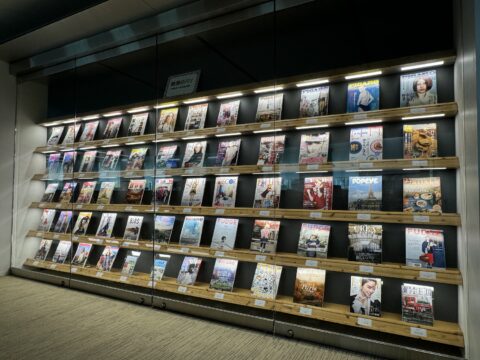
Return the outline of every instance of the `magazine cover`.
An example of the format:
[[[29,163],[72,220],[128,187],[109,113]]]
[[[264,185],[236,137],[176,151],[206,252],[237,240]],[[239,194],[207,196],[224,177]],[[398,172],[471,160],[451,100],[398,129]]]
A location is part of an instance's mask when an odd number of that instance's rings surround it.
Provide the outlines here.
[[[347,105],[347,113],[368,111],[375,110],[379,110],[379,102],[380,96],[379,81],[377,78],[376,80],[372,80],[356,82],[348,84]]]
[[[147,113],[143,113],[141,114],[136,114],[132,115],[130,123],[127,134],[127,136],[138,136],[143,135],[145,130],[149,114]]]
[[[74,171],[74,167],[76,159],[76,155],[77,155],[76,151],[68,151],[70,152],[65,152],[64,155],[62,165],[62,170],[64,174],[71,173],[75,172]]]
[[[438,149],[437,136],[436,123],[432,123],[428,124],[403,125],[404,145],[404,158],[407,159],[423,158],[438,157]]]
[[[112,171],[116,170],[117,164],[120,158],[122,150],[108,150],[106,154],[101,163],[99,167],[99,171]]]
[[[179,240],[179,244],[184,245],[199,246],[201,238],[203,228],[204,218],[203,216],[186,216],[184,220]]]
[[[132,149],[126,166],[125,171],[137,170],[141,170],[143,167],[144,162],[146,154],[148,150],[147,146],[146,148],[136,148]]]
[[[81,127],[81,124],[77,124],[73,125],[74,124],[70,125],[69,125],[67,129],[67,132],[63,140],[62,145],[66,145],[73,144],[75,141]]]
[[[200,268],[202,262],[202,258],[190,257],[186,256],[183,261],[181,267],[180,271],[177,278],[177,283],[183,285],[194,285]]]
[[[238,176],[232,177],[217,177],[215,180],[215,186],[212,207],[220,207],[231,208],[235,207],[236,193],[237,192]]]
[[[116,138],[118,134],[120,127],[121,127],[122,119],[121,117],[117,118],[113,118],[109,119],[105,128],[103,135],[103,139],[109,139]]]
[[[300,117],[309,117],[326,115],[328,114],[329,92],[329,86],[325,86],[321,87],[306,89],[302,90],[301,94],[300,107]]]
[[[97,181],[88,181],[83,183],[81,190],[76,202],[80,204],[90,204],[96,185]]]
[[[255,220],[253,229],[251,245],[250,250],[254,251],[258,251],[264,253],[273,253],[276,251],[278,235],[280,227],[280,221],[262,220]]]
[[[350,312],[364,315],[381,317],[381,292],[382,280],[379,278],[375,278],[356,276],[351,276],[350,299]]]
[[[50,175],[58,174],[60,172],[61,164],[60,158],[61,154],[59,153],[53,153],[49,155],[47,165],[47,173]]]
[[[203,104],[189,105],[188,112],[184,130],[192,130],[204,128],[205,121],[208,107],[208,103]]]
[[[443,230],[439,230],[419,228],[407,228],[405,229],[406,243],[406,265],[411,266],[425,268],[438,268],[445,269],[446,267],[445,252]]]
[[[206,141],[197,142],[187,143],[184,157],[182,167],[202,167],[204,161],[207,143]]]
[[[115,182],[102,182],[101,184],[96,203],[99,204],[110,204],[111,199],[115,186]]]
[[[72,216],[72,211],[61,211],[54,228],[54,232],[59,233],[66,233],[69,227]]]
[[[253,207],[256,208],[277,208],[279,207],[281,191],[281,177],[277,177],[273,178],[259,178],[257,179],[255,195]]]
[[[53,222],[56,212],[56,210],[50,209],[44,209],[41,216],[40,223],[37,229],[38,231],[49,232]]]
[[[352,224],[348,224],[348,231],[349,244],[348,253],[348,260],[353,261],[377,263],[382,263],[382,234],[383,230],[382,225]]]
[[[59,198],[59,202],[64,203],[70,203],[74,195],[75,189],[78,183],[74,182],[68,182],[66,183],[65,183],[62,191]]]
[[[240,138],[236,140],[228,141],[220,141],[218,147],[217,155],[216,160],[216,166],[233,166],[237,165],[239,152],[241,142]]]
[[[271,265],[262,263],[258,263],[256,269],[253,279],[252,284],[251,291],[253,296],[263,298],[274,300],[276,297],[281,274],[282,270],[282,266]]]
[[[79,172],[91,172],[93,169],[95,163],[95,159],[97,154],[97,151],[88,151],[83,154],[83,156],[82,161],[80,165]]]
[[[34,260],[45,260],[48,254],[51,247],[53,241],[51,240],[42,239],[40,243],[39,249],[37,251],[34,257]]]
[[[222,291],[233,291],[234,282],[238,264],[238,260],[218,258],[215,263],[209,288]]]
[[[358,177],[349,177],[348,200],[348,210],[381,210],[382,202],[382,176],[358,176]]]
[[[56,263],[64,263],[69,254],[71,246],[71,242],[69,241],[60,241],[53,256],[52,261]]]
[[[95,135],[99,124],[99,121],[95,121],[87,123],[84,124],[84,128],[82,134],[80,138],[80,142],[90,141],[94,140]]]
[[[193,178],[189,178],[186,180],[181,202],[181,206],[201,206],[202,204],[205,186],[206,178],[200,178],[197,177]]]
[[[418,73],[402,75],[400,79],[400,107],[411,106],[417,106],[433,104],[437,104],[437,87],[436,70],[427,71]]]
[[[177,151],[178,146],[176,145],[172,145],[170,146],[161,146],[158,152],[156,159],[156,164],[157,168],[164,168],[168,167],[168,161],[174,157]]]
[[[85,235],[90,221],[92,216],[92,212],[80,212],[77,218],[77,220],[72,231],[73,235]]]
[[[154,263],[151,273],[150,277],[151,277],[153,281],[158,281],[162,280],[167,264],[170,258],[170,255],[159,254],[155,254]]]
[[[140,257],[141,253],[140,251],[136,251],[130,250],[128,252],[123,265],[122,267],[121,274],[124,276],[128,276],[133,275],[134,269],[139,257]]]
[[[328,250],[328,245],[330,233],[330,226],[326,225],[306,223],[302,223],[299,240],[297,254],[301,256],[310,257],[327,258]]]
[[[174,132],[176,122],[178,114],[178,107],[174,107],[176,108],[170,108],[161,110],[158,121],[157,122],[156,132],[159,133],[165,133]]]
[[[108,237],[109,238],[111,237],[115,222],[117,215],[117,213],[103,213],[96,233],[96,236]]]
[[[135,180],[131,179],[129,183],[127,192],[126,197],[126,203],[129,204],[136,204],[138,205],[142,203],[142,201],[145,189],[146,184],[146,180],[145,179]]]
[[[285,148],[285,135],[275,135],[277,136],[263,137],[261,138],[260,143],[259,154],[258,158],[257,165],[273,165],[277,164],[281,161]]]
[[[174,178],[156,178],[155,181],[155,193],[152,201],[154,205],[169,205],[173,186]]]
[[[84,267],[88,259],[92,246],[92,244],[83,243],[79,243],[75,254],[72,260],[71,264],[73,265],[80,266]]]
[[[61,137],[63,133],[64,127],[65,126],[55,126],[57,127],[53,127],[51,131],[50,136],[47,142],[47,146],[54,146],[58,144]]]
[[[98,262],[97,263],[96,268],[101,271],[110,271],[117,255],[119,250],[119,247],[115,246],[106,246],[103,251]]]
[[[411,284],[406,283],[402,285],[402,321],[433,326],[433,322],[434,318],[433,313],[433,297],[434,287]]]
[[[41,202],[52,202],[56,192],[59,185],[59,183],[49,183],[41,199]]]
[[[280,120],[281,119],[283,99],[283,93],[273,95],[263,96],[259,98],[257,110],[256,115],[256,122],[260,122]]]
[[[293,300],[297,303],[318,306],[323,306],[325,287],[325,280],[326,272],[325,270],[310,268],[297,268]]]
[[[140,234],[144,216],[136,216],[130,215],[128,218],[124,234],[123,239],[126,240],[138,241]]]
[[[169,243],[170,239],[173,229],[175,221],[175,216],[167,216],[155,215],[154,224],[154,238],[155,242],[162,243]]]
[[[211,248],[215,249],[224,250],[230,250],[234,249],[236,239],[237,231],[239,220],[234,218],[217,218],[216,221],[213,235],[212,237]]]
[[[304,209],[332,210],[333,196],[333,177],[308,177],[304,179],[303,206]]]
[[[323,164],[328,162],[329,138],[329,132],[318,134],[305,134],[301,136],[301,140],[299,158],[299,164]]]
[[[240,100],[234,101],[221,103],[219,113],[217,119],[217,127],[236,125],[238,116]]]
[[[368,126],[370,127],[354,128],[350,129],[350,148],[349,161],[381,160],[383,155],[383,126]]]
[[[406,212],[433,213],[442,213],[442,201],[441,182],[440,177],[430,177],[426,178],[403,178],[403,211]]]

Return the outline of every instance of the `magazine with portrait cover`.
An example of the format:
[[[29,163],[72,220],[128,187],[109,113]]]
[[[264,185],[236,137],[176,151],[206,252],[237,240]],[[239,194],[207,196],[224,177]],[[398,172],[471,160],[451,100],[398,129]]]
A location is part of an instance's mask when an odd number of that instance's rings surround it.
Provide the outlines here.
[[[111,237],[117,215],[117,213],[103,213],[96,233],[96,236],[108,237],[109,238]]]
[[[257,178],[256,188],[253,207],[256,208],[277,208],[279,207],[281,192],[281,177],[277,177],[273,178]]]
[[[95,135],[99,124],[99,121],[95,121],[87,123],[84,124],[84,128],[82,134],[80,138],[80,142],[90,141],[94,140]]]
[[[112,139],[117,137],[120,127],[121,127],[122,119],[121,117],[117,118],[113,118],[109,119],[106,125],[103,135],[103,139]]]
[[[202,167],[204,162],[205,155],[207,143],[206,141],[201,141],[199,142],[195,142],[187,143],[183,161],[182,163],[182,167]]]
[[[179,239],[179,244],[184,245],[199,246],[201,238],[203,228],[204,220],[204,216],[186,216],[184,220],[181,232]]]
[[[275,121],[281,119],[283,100],[283,93],[259,97],[258,104],[256,115],[256,122]]]
[[[59,153],[51,153],[53,154],[49,154],[47,165],[47,173],[50,175],[58,174],[60,171],[61,166],[61,162],[60,160],[61,154]]]
[[[440,177],[428,177],[424,178],[403,178],[403,212],[428,213],[442,214],[442,201],[441,182]]]
[[[233,289],[237,268],[238,264],[238,260],[231,259],[217,258],[214,267],[210,283],[210,288],[213,289],[223,291],[233,291]]]
[[[258,158],[257,165],[274,165],[279,163],[282,159],[285,148],[285,135],[275,135],[277,136],[262,137],[260,141],[259,154]]]
[[[373,80],[361,81],[348,84],[347,103],[347,113],[357,112],[361,112],[375,110],[379,109],[380,92],[379,83],[379,79]]]
[[[348,251],[348,260],[353,261],[376,263],[382,263],[382,237],[383,229],[382,225],[358,224],[348,224],[348,231],[349,246]]]
[[[41,216],[40,223],[37,229],[38,231],[49,232],[53,222],[56,212],[56,210],[50,209],[44,209]]]
[[[84,182],[81,189],[78,197],[76,203],[83,204],[90,204],[96,185],[97,181],[86,181],[88,182]]]
[[[323,87],[319,87],[307,89],[302,90],[301,94],[300,107],[300,117],[309,117],[327,115],[328,113],[329,93],[329,89],[328,85]]]
[[[235,100],[237,101],[233,101],[221,103],[219,113],[217,119],[217,127],[236,125],[239,111],[240,100]]]
[[[156,159],[156,167],[159,168],[164,168],[168,167],[168,161],[174,157],[177,151],[178,147],[177,145],[172,145],[170,146],[161,146],[157,154]]]
[[[156,132],[159,133],[167,133],[172,132],[174,131],[177,118],[178,114],[178,107],[174,107],[176,108],[170,108],[161,110],[158,121],[157,120]]]
[[[170,240],[174,225],[175,221],[175,216],[169,216],[155,215],[154,222],[154,241],[160,243],[168,243]]]
[[[197,177],[193,178],[189,178],[186,180],[181,202],[181,206],[201,206],[202,204],[205,186],[206,178],[200,178]]]
[[[140,251],[129,250],[126,257],[122,267],[121,274],[124,276],[128,276],[133,275],[134,269],[139,257],[140,257],[141,253]]]
[[[101,271],[110,271],[112,267],[119,250],[119,246],[106,246],[103,251],[101,256],[96,265],[96,268]]]
[[[433,326],[434,317],[433,310],[433,299],[434,287],[428,286],[403,283],[401,288],[402,298],[402,321]]]
[[[220,141],[218,147],[217,155],[215,163],[216,166],[233,166],[237,165],[239,152],[241,142],[240,138],[236,140],[224,141]]]
[[[64,203],[69,203],[72,201],[77,184],[76,182],[69,182],[65,183],[62,191],[59,198],[59,202]]]
[[[141,204],[143,197],[146,185],[146,181],[145,179],[141,179],[137,180],[132,179],[129,183],[126,196],[126,203],[129,204],[137,204],[137,205]]]
[[[332,210],[333,196],[333,177],[329,176],[330,177],[308,177],[304,179],[303,204],[304,209]]]
[[[301,140],[299,156],[299,164],[323,164],[328,161],[329,139],[329,132],[318,134],[305,134],[301,136]]]
[[[144,147],[146,148],[136,148],[132,149],[126,166],[125,171],[137,170],[141,170],[143,167],[147,151],[148,151],[148,147]]]
[[[381,294],[382,280],[379,278],[355,276],[351,276],[350,297],[350,312],[364,315],[381,317],[381,303],[382,299]]]
[[[52,240],[42,239],[40,243],[39,249],[37,251],[34,257],[34,260],[45,260],[48,254],[50,249],[53,242]]]
[[[75,151],[68,151],[70,152],[65,152],[64,155],[62,165],[62,170],[64,174],[73,173],[76,159],[77,152]]]
[[[411,106],[419,106],[423,105],[436,104],[438,100],[437,93],[437,83],[436,70],[427,71],[411,74],[401,75],[400,80],[400,107]]]
[[[103,160],[99,166],[99,171],[112,171],[116,170],[116,168],[122,152],[122,150],[109,150],[105,155],[104,159]]]
[[[154,195],[152,199],[152,204],[161,206],[162,205],[169,205],[173,186],[174,178],[156,178],[155,181],[155,191]]]
[[[57,127],[53,127],[51,131],[50,136],[47,142],[47,146],[54,146],[58,144],[61,137],[63,133],[64,127],[65,126],[55,126]]]
[[[144,217],[142,216],[136,216],[130,215],[128,218],[124,234],[123,239],[126,240],[138,241],[140,235],[141,229],[143,222]]]
[[[368,126],[370,127],[354,128],[350,129],[350,146],[349,161],[381,160],[383,155],[383,126]]]
[[[299,268],[297,270],[295,283],[293,300],[296,303],[311,305],[320,307],[323,306],[325,287],[325,283],[326,271],[321,269],[309,268]]]
[[[330,233],[330,225],[326,225],[307,223],[302,223],[298,245],[297,254],[301,256],[310,257],[327,258],[328,250],[328,245]]]
[[[72,211],[61,211],[54,228],[54,232],[59,233],[66,233],[69,227],[72,216]]]
[[[115,186],[115,182],[102,182],[101,184],[96,203],[99,204],[110,204],[111,199]]]
[[[381,210],[382,202],[382,176],[358,176],[358,177],[349,177],[348,200],[348,210]]]
[[[234,177],[227,176],[229,177],[216,177],[215,182],[215,186],[212,207],[220,207],[231,208],[235,207],[236,194],[237,190],[238,180],[238,176],[232,176]]]
[[[83,154],[83,156],[82,161],[80,165],[79,172],[91,172],[93,169],[95,163],[95,159],[97,154],[96,150],[92,151],[88,151]]]
[[[250,250],[254,251],[258,251],[264,253],[274,253],[276,250],[279,230],[280,228],[280,221],[264,220],[260,220],[256,219],[254,223],[252,235],[252,239],[251,243]]]
[[[200,268],[202,262],[202,258],[190,257],[186,256],[183,261],[177,278],[177,283],[181,285],[194,285]]]
[[[406,244],[406,265],[421,268],[437,268],[446,269],[445,250],[443,230],[416,228],[411,228],[407,227],[405,230]]]
[[[274,300],[276,297],[280,280],[282,270],[282,266],[270,265],[271,264],[258,263],[256,269],[253,279],[251,288],[252,296],[257,297],[264,298]]]
[[[92,212],[80,212],[78,216],[72,232],[74,236],[75,235],[85,235],[92,216]]]
[[[212,238],[211,247],[212,249],[225,250],[230,250],[234,249],[239,221],[238,219],[232,218],[217,218],[216,221],[214,231]]]
[[[90,252],[92,248],[92,244],[84,243],[79,243],[79,244],[76,251],[74,256],[73,256],[71,264],[77,266],[79,266],[84,267],[88,259]]]
[[[56,263],[64,263],[69,254],[72,242],[68,241],[60,241],[57,247],[53,256],[52,261]]]
[[[44,193],[40,201],[43,202],[52,202],[59,185],[59,183],[52,183],[48,184]]]
[[[158,281],[162,280],[167,265],[170,258],[170,255],[159,254],[155,254],[154,263],[154,264],[151,271],[150,277],[151,277],[153,281]]]
[[[145,130],[149,114],[147,113],[143,113],[141,114],[136,114],[132,115],[130,123],[127,134],[127,136],[138,136],[143,135]]]
[[[431,123],[429,124],[409,124],[403,126],[404,144],[404,159],[429,158],[438,156],[437,129],[436,123]]]
[[[184,130],[191,130],[200,129],[204,128],[205,121],[208,108],[208,103],[203,104],[191,105],[189,107]]]
[[[77,124],[73,125],[73,124],[68,126],[66,134],[62,142],[62,145],[69,145],[74,143],[81,127],[81,124]]]

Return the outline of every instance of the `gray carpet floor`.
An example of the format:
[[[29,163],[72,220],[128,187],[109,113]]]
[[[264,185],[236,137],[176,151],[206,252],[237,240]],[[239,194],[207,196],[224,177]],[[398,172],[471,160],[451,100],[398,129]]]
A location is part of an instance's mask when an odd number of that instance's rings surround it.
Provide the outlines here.
[[[130,359],[270,359],[310,359],[349,360],[372,359],[365,356],[314,344],[277,337],[259,332],[168,312],[155,310],[147,307],[10,276],[0,277],[0,359],[50,359]]]

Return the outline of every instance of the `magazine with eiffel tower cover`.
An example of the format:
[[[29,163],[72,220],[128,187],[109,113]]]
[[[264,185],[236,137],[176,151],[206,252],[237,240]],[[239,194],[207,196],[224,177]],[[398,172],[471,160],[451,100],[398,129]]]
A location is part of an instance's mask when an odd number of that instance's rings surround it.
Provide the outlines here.
[[[122,121],[121,117],[117,118],[115,118],[109,119],[105,128],[103,135],[103,139],[109,139],[116,138],[118,134]]]
[[[95,135],[99,124],[99,121],[92,121],[94,122],[85,123],[84,128],[82,134],[80,138],[80,142],[90,141],[94,140]]]
[[[383,126],[368,126],[370,127],[354,128],[350,129],[350,148],[349,161],[356,161],[381,160],[383,155]]]
[[[79,244],[76,251],[74,256],[73,256],[71,264],[77,266],[79,266],[84,267],[88,259],[91,250],[93,245],[92,244],[84,243],[79,243]]]
[[[348,257],[349,261],[354,261],[376,263],[382,263],[382,237],[383,229],[382,225],[362,224],[348,224],[348,236],[349,240]]]
[[[83,184],[76,202],[80,204],[90,204],[96,185],[97,181],[88,181],[83,183]]]
[[[274,300],[276,298],[281,275],[282,270],[282,266],[270,265],[271,264],[258,263],[255,272],[253,279],[251,288],[251,292],[254,297],[257,297]]]
[[[72,231],[73,235],[85,235],[92,216],[92,212],[80,212],[77,218],[77,220]]]
[[[149,114],[147,113],[144,113],[140,114],[136,114],[132,115],[130,124],[128,130],[127,136],[138,136],[143,135],[145,130],[148,119]]]
[[[43,239],[42,239],[40,243],[39,247],[34,257],[34,260],[45,260],[50,250],[53,240]]]
[[[358,176],[358,177],[349,177],[348,200],[348,210],[381,210],[382,204],[382,176]]]
[[[217,258],[214,267],[210,283],[210,288],[213,289],[223,291],[232,291],[233,289],[237,268],[238,264],[238,260],[233,259]]]
[[[98,194],[96,203],[98,204],[102,204],[107,205],[105,204],[110,204],[112,195],[115,187],[115,182],[102,182],[100,186],[100,189]]]
[[[50,135],[47,142],[47,146],[54,146],[58,144],[61,137],[63,133],[64,127],[65,126],[57,126],[52,128]]]
[[[82,161],[80,165],[79,172],[91,172],[93,169],[95,163],[95,159],[97,154],[96,150],[92,151],[88,151],[83,154],[83,156]]]
[[[59,183],[52,183],[48,184],[46,189],[41,199],[41,202],[52,202],[59,185]]]

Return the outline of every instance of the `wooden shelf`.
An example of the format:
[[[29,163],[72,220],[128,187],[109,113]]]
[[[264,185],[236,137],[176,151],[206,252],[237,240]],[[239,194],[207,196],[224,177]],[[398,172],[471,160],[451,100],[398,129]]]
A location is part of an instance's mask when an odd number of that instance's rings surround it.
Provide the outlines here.
[[[263,299],[253,297],[248,289],[236,289],[232,292],[217,291],[209,288],[208,284],[198,283],[192,286],[178,285],[173,278],[166,278],[161,281],[154,281],[146,274],[135,274],[131,276],[123,276],[117,272],[103,272],[93,268],[84,268],[44,261],[36,261],[32,259],[27,259],[24,265],[27,266],[100,279],[120,283],[125,283],[141,287],[200,298],[272,311],[350,326],[365,328],[376,331],[420,339],[433,342],[451,345],[464,348],[464,340],[462,332],[458,324],[454,323],[435,320],[433,326],[419,325],[401,321],[401,314],[389,313],[382,313],[382,317],[362,316],[349,312],[348,306],[337,304],[326,304],[322,307],[318,307],[294,303],[292,297],[280,296],[275,300]]]
[[[45,232],[30,230],[27,236],[46,239],[71,241],[77,243],[89,243],[95,245],[111,245],[136,250],[163,252],[161,253],[188,255],[212,258],[229,258],[244,262],[266,263],[284,266],[317,268],[330,271],[357,274],[367,274],[377,276],[457,285],[463,285],[461,273],[458,269],[426,269],[410,267],[404,264],[392,263],[373,264],[350,261],[340,258],[309,258],[290,253],[274,253],[270,254],[251,251],[247,249],[220,250],[207,247],[187,246],[176,243],[161,244],[143,240],[139,241],[124,240],[120,238],[111,238],[97,237],[93,235],[77,236],[70,234],[61,234],[49,232]]]

